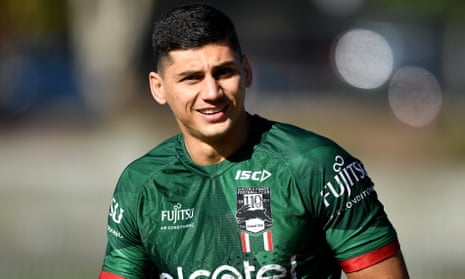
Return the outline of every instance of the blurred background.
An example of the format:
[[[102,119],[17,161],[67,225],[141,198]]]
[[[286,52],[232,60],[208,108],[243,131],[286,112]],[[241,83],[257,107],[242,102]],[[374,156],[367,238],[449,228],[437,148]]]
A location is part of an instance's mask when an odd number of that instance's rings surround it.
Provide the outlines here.
[[[465,223],[463,199],[465,192],[465,2],[457,0],[369,0],[209,1],[234,19],[243,47],[254,68],[254,86],[248,91],[247,110],[273,119],[296,124],[332,138],[364,162],[391,219],[397,229],[412,278],[463,278],[465,274]],[[153,20],[174,5],[190,1],[146,0],[129,1],[115,0],[1,0],[0,5],[0,268],[2,278],[97,278],[105,250],[107,211],[115,183],[126,165],[178,130],[168,109],[152,102],[146,77],[152,66],[150,37]]]

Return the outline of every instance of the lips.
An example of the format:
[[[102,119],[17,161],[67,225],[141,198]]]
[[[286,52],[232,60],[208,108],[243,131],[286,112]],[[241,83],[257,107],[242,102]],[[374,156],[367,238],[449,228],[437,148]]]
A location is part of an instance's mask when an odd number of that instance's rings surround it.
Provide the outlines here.
[[[225,121],[227,117],[227,113],[226,112],[228,108],[228,104],[223,106],[217,107],[211,107],[198,109],[197,112],[201,115],[203,119],[209,123],[216,123]]]
[[[224,107],[220,107],[210,108],[199,109],[198,112],[199,112],[206,115],[212,115],[225,111],[226,107],[225,105]]]

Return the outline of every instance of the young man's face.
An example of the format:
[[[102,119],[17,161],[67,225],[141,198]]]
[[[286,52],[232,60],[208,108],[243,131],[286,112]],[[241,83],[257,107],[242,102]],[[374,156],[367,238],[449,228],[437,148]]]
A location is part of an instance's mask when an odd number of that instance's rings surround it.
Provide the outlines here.
[[[236,131],[237,124],[245,119],[244,102],[246,88],[250,86],[252,81],[252,74],[250,66],[246,57],[240,58],[228,46],[219,44],[209,44],[200,48],[185,50],[171,51],[167,57],[163,59],[158,73],[151,72],[149,76],[152,95],[159,104],[168,104],[173,112],[180,128],[186,138],[191,137],[207,142],[219,140]]]

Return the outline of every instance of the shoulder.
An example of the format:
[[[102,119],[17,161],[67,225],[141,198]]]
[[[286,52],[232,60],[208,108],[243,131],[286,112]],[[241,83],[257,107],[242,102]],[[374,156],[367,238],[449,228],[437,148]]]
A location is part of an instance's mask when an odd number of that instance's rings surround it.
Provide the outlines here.
[[[362,163],[359,159],[355,157],[334,141],[326,137],[316,133],[291,124],[276,122],[270,122],[269,128],[262,135],[261,143],[255,149],[268,158],[275,158],[282,168],[286,168],[300,184],[313,186],[311,188],[318,196],[325,184],[346,168],[354,169],[354,171],[359,170],[361,176],[367,176]]]
[[[144,184],[158,173],[162,172],[166,168],[177,161],[176,149],[179,143],[179,139],[177,135],[161,143],[142,156],[131,162],[123,171],[118,181],[117,190],[128,192],[138,192]]]
[[[265,119],[260,119],[262,126],[268,125],[268,127],[261,137],[260,148],[266,149],[269,152],[277,154],[286,160],[294,160],[298,158],[302,159],[306,158],[311,159],[313,163],[317,163],[318,161],[325,162],[329,160],[333,160],[336,155],[349,156],[345,149],[331,139],[327,137],[309,130],[302,128],[292,124],[267,120]]]

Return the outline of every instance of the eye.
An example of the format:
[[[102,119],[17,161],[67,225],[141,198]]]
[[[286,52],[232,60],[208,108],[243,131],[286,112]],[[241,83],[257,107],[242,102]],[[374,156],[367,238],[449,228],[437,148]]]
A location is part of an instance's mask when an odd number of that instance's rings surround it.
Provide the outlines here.
[[[236,74],[237,72],[237,70],[233,68],[229,67],[218,68],[214,73],[214,77],[217,79],[224,79],[229,78]]]
[[[201,80],[203,77],[203,75],[196,73],[192,73],[194,74],[190,74],[183,76],[180,80],[180,82],[184,82],[191,83]]]

